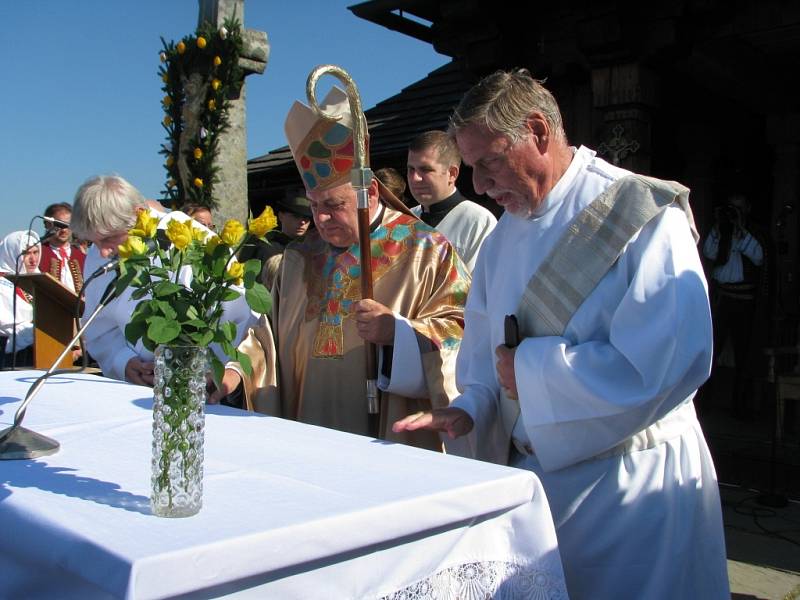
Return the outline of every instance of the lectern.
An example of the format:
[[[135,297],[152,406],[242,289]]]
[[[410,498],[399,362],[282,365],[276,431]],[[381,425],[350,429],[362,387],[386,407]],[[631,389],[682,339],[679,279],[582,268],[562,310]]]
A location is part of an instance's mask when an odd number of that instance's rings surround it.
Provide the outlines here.
[[[74,317],[77,304],[81,302],[81,310],[83,305],[78,295],[48,273],[29,273],[16,276],[6,275],[9,280],[16,282],[18,286],[33,297],[34,315],[34,367],[38,369],[48,369],[71,340],[74,335]],[[58,366],[65,368],[72,367],[73,362],[69,353]]]

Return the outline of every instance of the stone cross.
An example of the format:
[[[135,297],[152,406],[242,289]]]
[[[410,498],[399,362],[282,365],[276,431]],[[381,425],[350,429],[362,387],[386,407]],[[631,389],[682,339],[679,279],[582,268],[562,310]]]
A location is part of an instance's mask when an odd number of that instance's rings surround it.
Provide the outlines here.
[[[214,189],[217,206],[213,213],[214,222],[220,227],[228,218],[235,218],[244,223],[248,215],[247,170],[246,105],[245,84],[243,84],[238,98],[231,100],[229,115],[229,127],[220,137],[217,156],[218,176],[219,180]],[[198,26],[207,21],[217,28],[221,27],[227,18],[236,18],[242,26],[242,34],[244,46],[240,61],[245,76],[255,73],[262,74],[265,70],[269,55],[269,46],[265,32],[244,29],[244,0],[198,0],[199,6]]]

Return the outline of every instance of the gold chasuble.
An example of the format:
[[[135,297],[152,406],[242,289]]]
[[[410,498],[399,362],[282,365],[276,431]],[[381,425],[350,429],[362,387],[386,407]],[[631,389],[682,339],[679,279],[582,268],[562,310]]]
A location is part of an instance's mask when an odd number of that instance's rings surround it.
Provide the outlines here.
[[[357,331],[351,308],[360,298],[358,243],[348,248],[334,248],[312,230],[303,241],[290,243],[285,252],[281,271],[273,289],[274,303],[272,323],[277,335],[273,336],[266,321],[249,335],[240,348],[254,360],[254,377],[244,379],[248,409],[358,434],[368,435],[364,344]],[[438,434],[422,431],[398,434],[391,432],[391,423],[414,412],[447,406],[455,397],[455,361],[463,330],[463,309],[471,279],[452,247],[441,234],[415,218],[384,205],[379,225],[371,232],[374,299],[409,320],[415,334],[427,390],[426,398],[409,398],[382,392],[380,437],[430,449],[442,449]],[[384,362],[391,355],[384,350]]]

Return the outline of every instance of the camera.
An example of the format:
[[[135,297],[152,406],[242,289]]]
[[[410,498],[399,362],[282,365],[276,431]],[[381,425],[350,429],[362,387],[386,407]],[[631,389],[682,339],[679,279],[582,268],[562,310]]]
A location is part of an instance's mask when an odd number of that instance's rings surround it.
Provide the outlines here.
[[[733,225],[741,223],[742,214],[739,208],[732,204],[727,204],[716,208],[716,217],[718,222]]]

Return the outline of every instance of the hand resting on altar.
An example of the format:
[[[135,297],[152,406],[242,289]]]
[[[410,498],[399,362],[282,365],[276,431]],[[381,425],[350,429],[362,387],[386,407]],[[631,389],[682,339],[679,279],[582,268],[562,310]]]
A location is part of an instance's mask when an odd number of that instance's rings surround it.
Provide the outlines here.
[[[452,440],[467,434],[474,428],[474,422],[467,412],[459,408],[447,407],[425,412],[418,412],[398,421],[393,424],[392,429],[395,433],[406,431],[414,431],[420,429],[426,429],[446,433]]]

